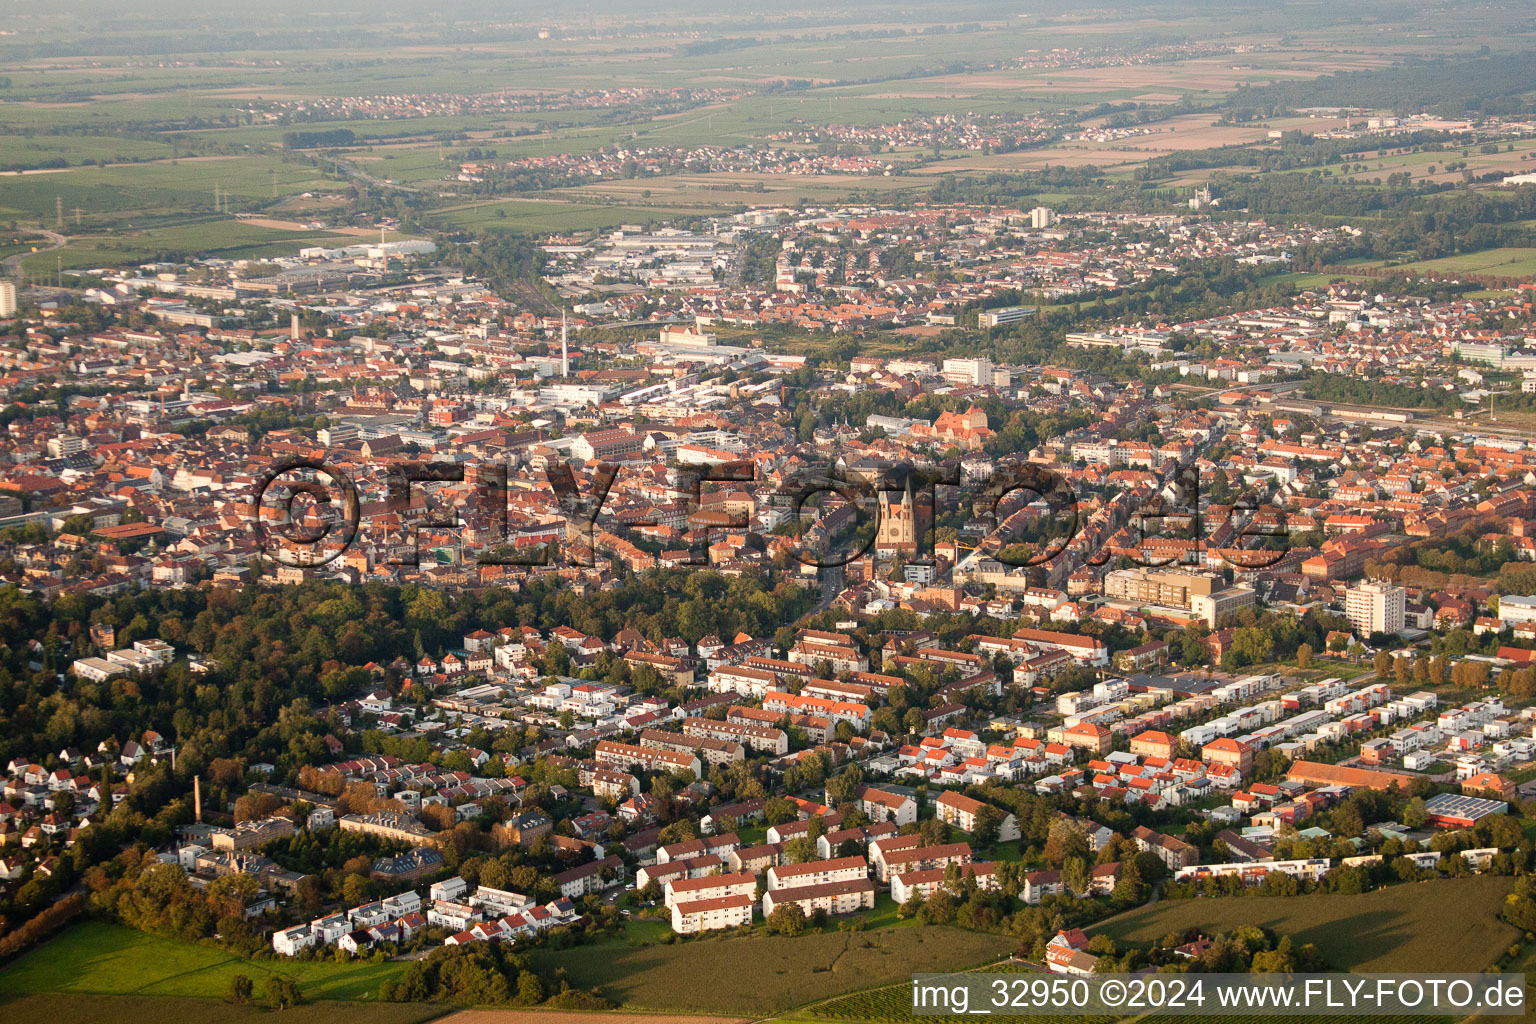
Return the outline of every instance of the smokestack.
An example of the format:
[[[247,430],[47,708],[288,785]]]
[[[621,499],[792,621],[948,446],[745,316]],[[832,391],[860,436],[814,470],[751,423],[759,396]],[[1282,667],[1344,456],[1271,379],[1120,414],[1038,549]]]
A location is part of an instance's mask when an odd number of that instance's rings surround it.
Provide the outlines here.
[[[291,313],[290,326],[290,336],[291,340],[296,342],[300,340],[300,319],[298,313]]]
[[[562,364],[562,378],[568,378],[569,374],[569,368],[567,342],[567,328],[566,311],[562,307],[562,329],[561,338]]]
[[[201,809],[200,780],[200,776],[194,776],[194,797],[195,821],[200,824],[202,822]]]

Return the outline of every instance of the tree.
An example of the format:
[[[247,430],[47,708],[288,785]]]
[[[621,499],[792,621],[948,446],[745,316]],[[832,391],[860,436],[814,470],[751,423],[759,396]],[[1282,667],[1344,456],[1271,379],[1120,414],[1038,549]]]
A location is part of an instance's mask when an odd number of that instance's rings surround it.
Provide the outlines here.
[[[784,845],[783,854],[787,861],[792,864],[807,863],[818,859],[816,843],[807,836],[798,836]]]
[[[270,1007],[277,1010],[283,1010],[297,1005],[302,1001],[299,986],[293,979],[277,974],[268,976],[265,985],[265,994]]]
[[[1273,640],[1269,630],[1261,627],[1240,627],[1234,631],[1232,650],[1240,665],[1250,665],[1267,661],[1272,656]]]
[[[659,834],[659,840],[663,846],[681,842],[686,842],[697,838],[693,822],[687,819],[680,819],[664,827]]]
[[[764,823],[770,826],[784,823],[795,820],[798,816],[796,805],[786,797],[776,796],[765,801],[764,810]]]
[[[775,907],[766,920],[766,927],[769,934],[793,937],[803,934],[807,927],[807,918],[798,904],[786,903]]]
[[[1313,650],[1310,644],[1304,643],[1298,647],[1296,654],[1296,664],[1298,669],[1305,670],[1310,669],[1313,655]]]
[[[342,884],[342,899],[350,906],[356,906],[368,901],[369,895],[369,880],[361,874],[348,874]]]
[[[1066,887],[1073,895],[1081,897],[1087,895],[1091,886],[1091,875],[1086,858],[1079,856],[1075,856],[1067,859],[1062,868],[1062,880]]]
[[[242,1005],[249,1004],[253,996],[254,986],[251,978],[244,974],[236,974],[231,980],[228,1001],[235,1004]]]
[[[569,675],[571,661],[569,652],[563,643],[557,642],[550,642],[546,647],[544,656],[541,663],[541,669],[546,676],[564,676]]]
[[[974,827],[971,834],[971,844],[978,849],[984,849],[993,845],[998,841],[1001,825],[1005,818],[1003,812],[989,804],[984,803],[976,813]]]
[[[532,971],[526,970],[518,976],[517,991],[517,1002],[526,1005],[536,1005],[544,1000],[544,990],[540,979]]]
[[[1140,903],[1145,897],[1145,887],[1134,860],[1121,862],[1120,876],[1111,895],[1116,902],[1129,905]]]
[[[850,764],[847,768],[827,781],[825,789],[828,803],[834,807],[853,800],[863,783],[863,773],[857,764]]]
[[[1087,857],[1089,852],[1088,842],[1074,822],[1060,816],[1051,822],[1047,841],[1043,851],[1043,857],[1048,864],[1061,868],[1070,857]]]
[[[1258,891],[1261,895],[1290,896],[1296,895],[1299,890],[1299,885],[1295,877],[1285,872],[1279,871],[1269,871],[1259,886]]]

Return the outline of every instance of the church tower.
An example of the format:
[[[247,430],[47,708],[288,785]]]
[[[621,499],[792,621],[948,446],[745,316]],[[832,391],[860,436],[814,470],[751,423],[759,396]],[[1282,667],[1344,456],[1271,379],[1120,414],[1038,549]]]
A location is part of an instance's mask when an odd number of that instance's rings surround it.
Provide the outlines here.
[[[879,506],[880,515],[876,539],[876,551],[880,553],[899,553],[905,555],[915,554],[917,550],[917,508],[911,483],[909,479],[898,501],[891,501],[891,491],[881,494]]]

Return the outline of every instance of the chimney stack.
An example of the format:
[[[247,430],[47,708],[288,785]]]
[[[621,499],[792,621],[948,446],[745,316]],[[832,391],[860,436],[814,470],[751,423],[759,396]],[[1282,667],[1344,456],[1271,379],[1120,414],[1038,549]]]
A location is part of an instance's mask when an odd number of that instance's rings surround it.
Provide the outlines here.
[[[202,822],[201,809],[200,780],[200,776],[194,776],[194,797],[195,821],[200,824]]]
[[[300,340],[300,316],[295,312],[291,313],[290,328],[290,336],[291,340],[296,342]]]

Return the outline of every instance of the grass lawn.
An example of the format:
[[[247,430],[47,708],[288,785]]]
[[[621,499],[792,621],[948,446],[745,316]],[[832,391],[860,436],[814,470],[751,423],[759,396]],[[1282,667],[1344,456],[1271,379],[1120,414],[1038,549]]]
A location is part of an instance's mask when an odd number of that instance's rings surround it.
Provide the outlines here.
[[[542,974],[562,967],[573,986],[598,989],[627,1008],[761,1016],[876,985],[908,980],[913,973],[966,969],[1002,956],[1015,946],[1011,937],[946,927],[894,927],[862,932],[838,932],[829,924],[829,931],[792,938],[760,936],[717,938],[635,948],[608,947],[612,954],[595,956],[590,946],[560,951],[535,950],[533,965]]]
[[[1497,911],[1514,881],[1492,875],[1395,885],[1359,895],[1252,896],[1164,900],[1112,918],[1089,930],[1111,936],[1119,943],[1148,944],[1169,933],[1196,927],[1208,933],[1229,931],[1255,923],[1301,943],[1312,943],[1336,969],[1367,972],[1482,971],[1509,947],[1520,933],[1497,919]]]
[[[261,1003],[259,991],[257,1003],[243,1006],[230,1004],[220,999],[154,996],[118,996],[60,993],[43,993],[19,996],[0,996],[0,1016],[10,1024],[58,1024],[62,1022],[109,1021],[113,1024],[204,1024],[215,1019],[223,1024],[250,1024],[280,1020],[285,1024],[420,1024],[451,1011],[453,1007],[416,1003],[367,1004],[340,1002],[306,1003],[286,1010],[278,1017]]]
[[[20,996],[0,996],[0,1015],[10,1024],[58,1024],[62,1022],[109,1021],[113,1024],[202,1024],[213,1019],[225,1024],[243,1024],[280,1019],[285,1024],[419,1024],[453,1011],[453,1007],[435,1004],[413,1003],[368,1004],[341,1002],[305,1003],[284,1011],[279,1019],[263,1004],[259,991],[254,1004],[236,1005],[218,999],[153,996],[116,996],[58,993],[43,993]]]
[[[305,1000],[375,1000],[381,983],[404,970],[402,963],[353,963],[245,960],[220,949],[169,939],[102,922],[87,922],[76,926],[0,970],[0,997],[33,993],[52,993],[195,997],[221,999],[228,993],[232,978],[240,973],[251,977],[259,994],[267,976],[280,973],[296,980]]]

